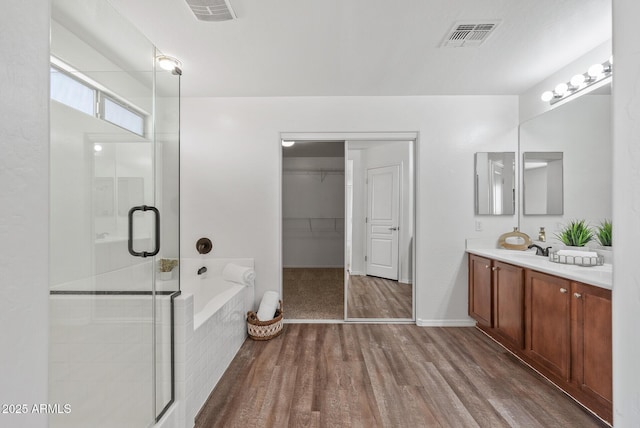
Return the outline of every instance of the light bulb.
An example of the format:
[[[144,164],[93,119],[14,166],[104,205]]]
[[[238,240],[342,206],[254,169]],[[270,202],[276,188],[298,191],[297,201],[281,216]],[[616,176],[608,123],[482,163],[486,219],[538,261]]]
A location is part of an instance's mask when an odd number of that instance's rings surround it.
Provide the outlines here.
[[[609,62],[612,66],[613,62],[613,56],[610,56],[609,61]]]
[[[575,87],[579,87],[580,86],[585,82],[586,78],[583,74],[578,74],[574,76],[573,76],[570,81],[571,85]]]
[[[95,144],[94,146],[94,150],[95,152],[99,152],[102,151],[103,148],[102,147],[100,144]]]
[[[557,95],[561,96],[565,95],[568,90],[568,85],[565,83],[561,83],[557,85],[554,90]]]
[[[177,69],[181,69],[182,63],[174,57],[163,55],[157,57],[157,62],[159,67],[167,71],[174,71]]]
[[[602,74],[604,70],[604,66],[601,64],[593,64],[588,70],[588,75],[592,77],[597,77]]]
[[[548,102],[552,100],[554,96],[553,92],[551,91],[545,91],[541,96],[541,100],[545,102]]]
[[[292,141],[282,140],[282,146],[285,147],[290,147],[294,145],[295,143],[295,141]]]

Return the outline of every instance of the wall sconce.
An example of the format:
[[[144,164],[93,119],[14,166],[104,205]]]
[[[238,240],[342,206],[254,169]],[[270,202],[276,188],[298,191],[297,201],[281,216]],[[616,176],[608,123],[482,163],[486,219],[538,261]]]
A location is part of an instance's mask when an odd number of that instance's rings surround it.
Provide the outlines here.
[[[613,58],[611,57],[607,62],[592,65],[587,72],[573,76],[569,82],[558,84],[553,91],[545,91],[541,96],[541,101],[548,102],[552,105],[582,91],[587,88],[612,76],[612,68]]]

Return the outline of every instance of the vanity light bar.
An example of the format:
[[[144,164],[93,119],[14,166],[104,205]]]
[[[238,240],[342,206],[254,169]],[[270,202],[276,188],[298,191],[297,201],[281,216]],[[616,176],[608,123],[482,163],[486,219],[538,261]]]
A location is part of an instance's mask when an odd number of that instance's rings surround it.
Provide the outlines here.
[[[612,67],[613,59],[612,57],[607,61],[592,65],[587,72],[573,76],[568,83],[560,83],[555,87],[553,91],[545,91],[541,96],[541,101],[548,102],[552,105],[573,95],[582,91],[587,88],[612,76]]]

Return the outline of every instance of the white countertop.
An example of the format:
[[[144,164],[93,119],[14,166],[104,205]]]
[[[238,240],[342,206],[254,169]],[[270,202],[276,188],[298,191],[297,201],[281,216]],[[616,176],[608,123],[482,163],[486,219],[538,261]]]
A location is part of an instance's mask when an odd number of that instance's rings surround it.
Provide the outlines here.
[[[527,268],[541,272],[600,287],[611,290],[612,288],[612,264],[605,264],[601,266],[595,266],[587,267],[556,263],[549,261],[548,257],[538,256],[535,254],[535,250],[520,251],[494,248],[478,249],[473,249],[469,248],[465,251],[472,254]]]

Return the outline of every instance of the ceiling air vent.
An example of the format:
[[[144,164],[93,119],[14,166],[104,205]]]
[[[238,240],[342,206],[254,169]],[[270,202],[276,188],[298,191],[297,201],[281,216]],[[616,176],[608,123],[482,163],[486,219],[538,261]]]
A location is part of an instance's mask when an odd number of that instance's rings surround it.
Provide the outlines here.
[[[236,19],[236,15],[231,6],[229,0],[185,0],[198,20],[207,21],[223,21]]]
[[[441,46],[442,47],[465,47],[478,46],[484,42],[498,25],[500,21],[487,21],[480,23],[457,22],[453,25],[452,29],[448,32]]]

